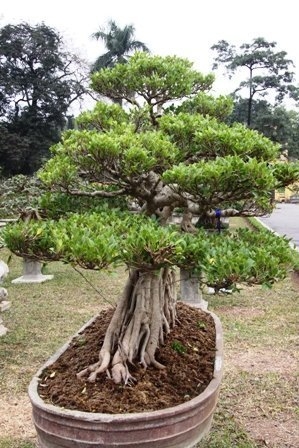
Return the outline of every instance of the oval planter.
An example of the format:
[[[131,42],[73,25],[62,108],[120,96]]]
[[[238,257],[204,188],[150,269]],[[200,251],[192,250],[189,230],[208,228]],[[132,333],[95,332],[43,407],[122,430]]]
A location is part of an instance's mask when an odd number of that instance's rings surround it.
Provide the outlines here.
[[[218,396],[223,368],[223,341],[221,324],[217,316],[211,313],[215,323],[216,331],[216,349],[214,371],[214,376],[204,392],[189,401],[171,408],[155,411],[138,413],[116,414],[92,413],[65,409],[46,403],[38,394],[39,377],[44,369],[58,359],[61,354],[68,348],[68,343],[55,353],[36,374],[29,385],[29,396],[33,411],[33,420],[37,433],[40,448],[116,448],[191,448],[209,432]],[[76,334],[80,333],[92,322],[90,321]]]

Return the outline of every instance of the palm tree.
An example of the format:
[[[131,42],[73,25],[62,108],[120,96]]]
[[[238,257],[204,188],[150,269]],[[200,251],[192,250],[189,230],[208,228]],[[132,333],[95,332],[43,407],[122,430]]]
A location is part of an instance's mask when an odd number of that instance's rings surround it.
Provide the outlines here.
[[[92,34],[92,37],[98,40],[101,39],[104,43],[108,51],[97,58],[91,69],[92,73],[103,68],[110,68],[119,63],[125,63],[127,62],[131,52],[138,50],[149,52],[149,50],[145,44],[134,39],[134,35],[135,29],[133,25],[129,25],[122,28],[118,27],[116,23],[112,20],[109,20],[107,29],[102,29]]]

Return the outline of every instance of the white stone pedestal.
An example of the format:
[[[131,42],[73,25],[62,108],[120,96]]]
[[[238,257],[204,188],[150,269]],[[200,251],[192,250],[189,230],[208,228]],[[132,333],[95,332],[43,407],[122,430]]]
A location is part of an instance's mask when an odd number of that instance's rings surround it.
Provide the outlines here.
[[[29,259],[23,259],[23,275],[11,281],[15,284],[20,283],[40,283],[53,279],[54,275],[44,275],[41,271],[42,265],[41,263],[37,261],[33,261]]]
[[[7,264],[2,260],[0,260],[0,282],[2,282],[8,274],[9,273],[9,269]]]
[[[2,324],[0,324],[0,337],[5,335],[7,333],[8,329]]]
[[[10,302],[6,300],[8,296],[8,292],[7,292],[6,288],[0,287],[0,313],[9,309],[11,304]],[[3,320],[0,316],[0,337],[5,335],[6,334],[8,330],[4,325],[3,322]]]
[[[1,302],[0,303],[0,310],[1,312],[5,311],[9,309],[11,305],[11,302],[7,301],[3,301]]]
[[[180,295],[183,302],[200,309],[207,310],[208,306],[208,302],[203,299],[201,290],[200,289],[200,281],[198,276],[191,274],[188,270],[180,269]]]
[[[0,337],[5,335],[7,333],[8,329],[3,325],[3,321],[1,317],[0,318]]]

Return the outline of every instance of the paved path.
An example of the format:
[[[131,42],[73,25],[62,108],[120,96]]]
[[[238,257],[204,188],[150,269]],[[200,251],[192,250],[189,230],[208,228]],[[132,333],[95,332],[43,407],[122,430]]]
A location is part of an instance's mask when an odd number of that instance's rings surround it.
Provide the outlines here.
[[[259,218],[261,221],[263,223],[270,228],[280,235],[285,235],[293,241],[299,251],[299,204],[283,203],[281,204],[277,204],[276,208],[270,216]]]

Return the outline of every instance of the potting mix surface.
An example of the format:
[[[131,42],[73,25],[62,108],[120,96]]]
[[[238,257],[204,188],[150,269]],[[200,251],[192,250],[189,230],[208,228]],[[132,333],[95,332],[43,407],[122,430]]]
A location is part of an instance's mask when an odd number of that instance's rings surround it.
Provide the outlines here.
[[[210,314],[178,302],[177,307],[177,321],[176,325],[166,339],[164,346],[159,348],[156,354],[156,359],[166,367],[161,370],[151,367],[145,369],[138,364],[129,366],[130,372],[136,380],[133,385],[117,385],[103,373],[99,375],[95,383],[91,383],[83,379],[77,379],[76,374],[88,366],[98,361],[98,355],[104,339],[106,329],[112,317],[113,309],[104,310],[84,331],[74,338],[68,348],[55,363],[43,371],[38,389],[39,394],[46,402],[69,409],[90,412],[111,413],[109,414],[122,413],[145,412],[162,409],[178,405],[195,397],[202,392],[213,378],[216,344],[215,328],[213,319]]]

